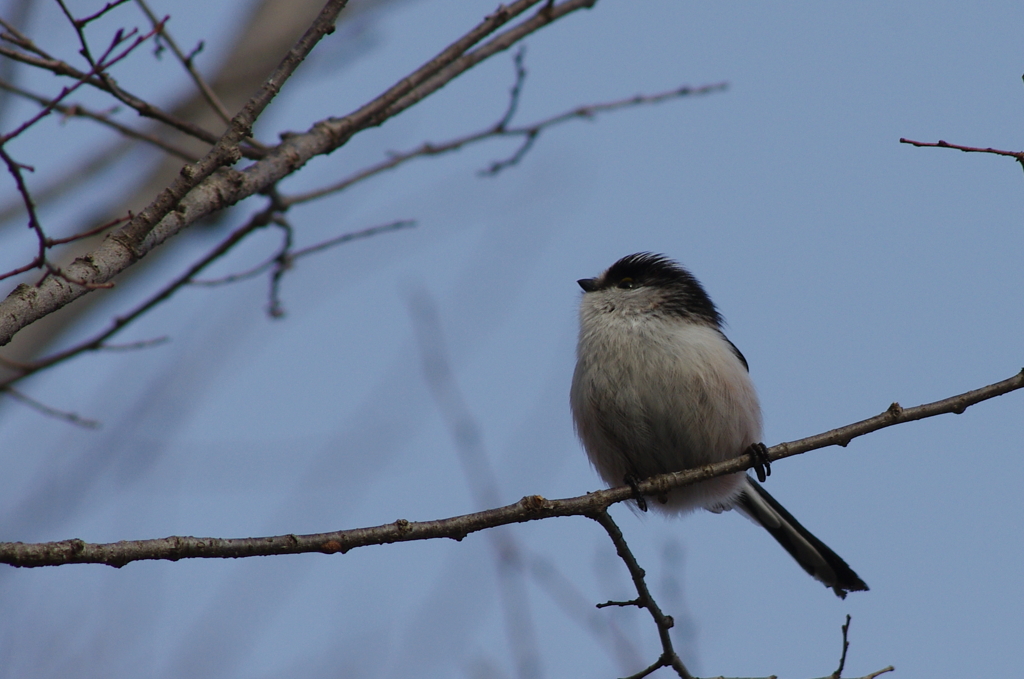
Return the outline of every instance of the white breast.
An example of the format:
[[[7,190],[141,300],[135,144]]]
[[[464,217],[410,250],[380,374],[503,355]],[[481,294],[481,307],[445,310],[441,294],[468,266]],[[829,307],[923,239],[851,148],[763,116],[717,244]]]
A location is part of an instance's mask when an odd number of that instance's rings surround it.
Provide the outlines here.
[[[640,478],[694,467],[738,456],[761,438],[761,418],[758,400],[747,370],[718,328],[690,322],[677,316],[664,316],[617,308],[596,295],[585,295],[581,310],[581,326],[571,400],[576,429],[593,464],[607,484],[619,486],[628,473]],[[717,479],[673,492],[662,507],[674,512],[703,506],[717,511],[728,507],[742,480],[742,475]]]

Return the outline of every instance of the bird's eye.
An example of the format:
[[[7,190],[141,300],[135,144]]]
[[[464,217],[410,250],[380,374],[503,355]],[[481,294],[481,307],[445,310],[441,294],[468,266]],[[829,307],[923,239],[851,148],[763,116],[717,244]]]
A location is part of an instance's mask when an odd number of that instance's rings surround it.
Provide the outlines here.
[[[619,281],[617,286],[621,289],[632,289],[635,287],[635,283],[633,279],[629,277],[625,277]]]

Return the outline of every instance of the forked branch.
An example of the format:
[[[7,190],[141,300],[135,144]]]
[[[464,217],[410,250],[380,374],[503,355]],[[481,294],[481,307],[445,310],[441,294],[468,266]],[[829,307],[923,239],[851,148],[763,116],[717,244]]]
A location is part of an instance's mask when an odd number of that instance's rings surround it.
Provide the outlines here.
[[[439,538],[461,540],[471,533],[498,526],[564,516],[595,516],[612,504],[633,498],[634,490],[628,485],[561,500],[549,500],[537,495],[525,497],[515,504],[451,518],[418,522],[402,519],[386,525],[306,535],[288,535],[248,538],[219,538],[173,537],[102,544],[87,543],[78,539],[32,544],[14,542],[0,543],[0,562],[22,567],[53,566],[74,563],[94,563],[120,567],[137,560],[176,560],[184,558],[233,558],[303,553],[344,553],[355,547]],[[768,457],[773,461],[833,445],[846,445],[854,438],[891,426],[948,413],[962,413],[967,407],[1024,387],[1023,369],[1013,377],[942,400],[905,409],[895,404],[877,416],[796,441],[780,444],[768,449]],[[660,495],[674,488],[689,485],[715,477],[744,471],[755,464],[750,455],[740,457],[695,469],[662,475],[641,481],[637,487],[646,495]]]

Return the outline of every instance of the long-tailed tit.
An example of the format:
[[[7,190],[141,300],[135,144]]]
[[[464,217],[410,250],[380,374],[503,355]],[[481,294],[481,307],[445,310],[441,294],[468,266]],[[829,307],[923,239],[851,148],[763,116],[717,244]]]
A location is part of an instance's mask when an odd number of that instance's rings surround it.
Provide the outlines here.
[[[661,255],[640,253],[622,258],[599,276],[577,281],[584,292],[581,303],[577,361],[570,397],[575,426],[590,460],[606,483],[616,486],[664,473],[685,470],[763,450],[760,405],[743,355],[722,333],[722,317],[699,282],[683,267]],[[799,522],[746,473],[735,473],[673,490],[654,504],[667,513],[679,513],[703,507],[716,513],[735,508],[766,529],[806,571],[844,599],[848,591],[865,591],[868,587],[846,563]]]

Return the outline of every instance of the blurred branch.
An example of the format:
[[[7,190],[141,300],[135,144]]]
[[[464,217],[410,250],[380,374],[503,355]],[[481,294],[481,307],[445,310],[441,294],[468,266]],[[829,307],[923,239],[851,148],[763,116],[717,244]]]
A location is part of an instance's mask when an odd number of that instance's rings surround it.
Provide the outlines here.
[[[477,507],[489,507],[498,505],[501,496],[498,480],[485,447],[483,433],[460,389],[453,372],[436,305],[426,290],[420,288],[409,294],[407,302],[413,322],[425,380],[452,438],[466,483]],[[520,677],[540,676],[541,656],[536,643],[537,637],[527,594],[524,549],[513,532],[506,531],[489,531],[486,535],[491,548],[497,573],[508,647]]]
[[[94,112],[79,104],[54,104],[52,100],[20,88],[13,84],[0,79],[0,89],[7,91],[35,102],[43,106],[49,106],[66,117],[80,117],[93,120],[117,131],[126,137],[151,144],[188,162],[193,162],[197,159],[194,154],[179,148],[151,134],[136,130],[111,119],[107,113],[101,112]]]
[[[140,7],[150,21],[154,29],[158,30],[160,38],[165,42],[193,79],[204,98],[225,124],[230,124],[231,116],[216,94],[194,66],[193,57],[202,47],[202,42],[193,53],[186,55],[182,52],[166,28],[163,21],[159,20],[144,0],[136,0],[136,4]]]
[[[541,132],[546,129],[574,119],[592,119],[598,114],[636,106],[656,104],[672,99],[688,96],[699,96],[727,89],[728,83],[723,82],[696,87],[685,86],[664,92],[651,95],[641,95],[610,102],[582,106],[527,126],[507,129],[503,127],[495,130],[495,136],[519,136],[525,138],[519,148],[507,159],[493,163],[487,169],[479,171],[481,175],[495,175],[505,168],[516,165],[525,155]]]
[[[593,605],[580,590],[575,580],[566,576],[553,567],[548,559],[532,555],[530,559],[530,571],[536,583],[562,611],[565,615],[591,634],[601,648],[614,657],[622,667],[631,667],[641,663],[639,651],[612,618],[595,610]]]
[[[540,0],[521,0],[499,10],[435,57],[381,95],[348,116],[319,121],[306,133],[287,136],[282,143],[242,172],[225,168],[242,157],[238,146],[251,132],[252,124],[317,42],[330,31],[346,0],[331,0],[251,101],[233,118],[230,128],[203,160],[183,168],[179,177],[129,223],[98,245],[91,253],[72,262],[64,271],[67,278],[87,285],[66,284],[50,279],[35,286],[19,285],[0,305],[0,345],[6,344],[22,328],[91,291],[89,285],[103,284],[135,263],[154,248],[197,221],[244,198],[270,189],[276,182],[301,168],[311,158],[337,149],[362,130],[376,125],[408,108],[466,70],[535,31],[579,9],[589,7],[597,0],[565,0],[560,4],[547,3],[531,17],[497,35],[479,47],[470,48]]]
[[[697,87],[685,86],[664,92],[648,95],[640,95],[615,101],[579,106],[557,115],[526,125],[515,127],[507,127],[510,114],[514,113],[522,82],[517,78],[507,113],[495,124],[485,129],[440,143],[426,142],[413,150],[391,154],[387,160],[363,169],[338,182],[314,191],[282,197],[282,202],[288,206],[311,201],[344,190],[357,183],[419,157],[436,156],[446,154],[488,139],[504,137],[519,137],[525,140],[511,158],[493,163],[485,170],[480,171],[482,175],[495,175],[507,167],[517,164],[544,130],[572,120],[591,119],[599,114],[625,108],[659,103],[676,98],[706,94],[727,89],[727,83],[719,83]]]
[[[6,4],[4,11],[6,18],[3,25],[13,26],[17,30],[24,27],[28,22],[34,7],[34,0],[12,0]],[[18,62],[11,60],[0,60],[0,80],[13,81],[17,78]],[[8,96],[0,96],[0,121],[5,116],[12,98]]]
[[[84,163],[56,171],[44,179],[45,185],[33,191],[34,200],[41,205],[68,194],[80,185],[97,176],[126,154],[131,148],[131,143],[121,139],[119,143],[111,144],[89,158]],[[0,205],[0,225],[21,216],[23,212],[21,200],[13,201]]]
[[[355,547],[439,538],[461,540],[471,533],[498,526],[564,516],[593,516],[615,503],[631,499],[634,492],[628,485],[561,500],[549,500],[537,495],[525,497],[515,504],[446,519],[416,522],[401,519],[391,524],[316,534],[230,539],[218,538],[174,537],[93,545],[77,539],[46,543],[0,543],[0,562],[22,567],[52,566],[73,563],[96,563],[119,567],[136,560],[176,560],[184,558],[233,558],[281,554],[346,552]],[[773,461],[833,445],[845,446],[853,439],[881,429],[942,414],[961,414],[970,406],[1024,387],[1023,370],[1011,378],[935,402],[904,409],[896,403],[877,416],[793,442],[779,444],[768,449],[768,458]],[[751,455],[744,454],[736,458],[695,469],[652,477],[638,483],[639,490],[646,495],[661,495],[674,488],[690,485],[715,477],[747,470],[756,464]]]
[[[237,229],[183,273],[125,315],[117,317],[107,328],[96,335],[67,349],[43,358],[29,362],[0,361],[17,373],[0,383],[0,391],[30,376],[86,352],[102,350],[148,347],[163,342],[159,340],[125,345],[108,345],[107,340],[146,313],[168,299],[181,288],[192,283],[196,276],[255,231],[277,221],[280,205],[272,201],[269,206],[251,217],[247,223]],[[280,306],[277,300],[277,288],[281,277],[297,259],[348,242],[411,226],[415,222],[399,221],[346,234],[294,252],[290,252],[290,239],[286,240],[285,250],[270,262],[267,267],[276,265],[272,278],[271,304]],[[230,281],[221,279],[223,283],[242,280],[244,276],[236,276]]]
[[[0,393],[6,393],[16,400],[24,404],[46,416],[56,418],[81,427],[91,429],[96,429],[101,426],[99,421],[94,420],[82,417],[75,413],[60,410],[44,404],[36,400],[9,386],[0,388]]]

